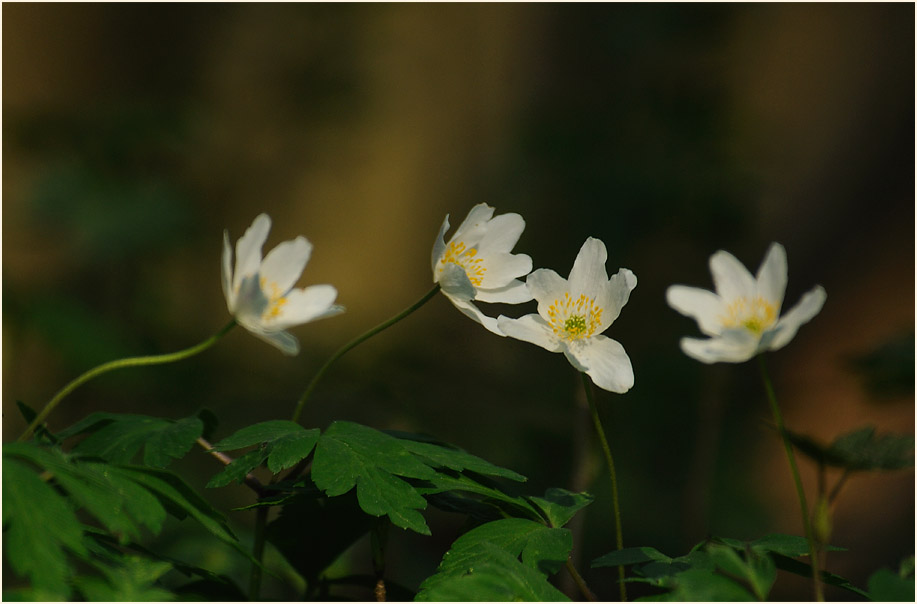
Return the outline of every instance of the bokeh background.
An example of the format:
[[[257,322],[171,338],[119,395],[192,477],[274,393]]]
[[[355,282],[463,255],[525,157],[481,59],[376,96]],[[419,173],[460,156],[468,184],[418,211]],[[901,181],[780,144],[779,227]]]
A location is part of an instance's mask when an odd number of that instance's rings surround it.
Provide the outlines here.
[[[236,239],[261,211],[275,219],[268,246],[303,233],[316,247],[301,284],[333,283],[347,314],[294,329],[304,351],[290,359],[238,328],[207,353],[180,364],[110,374],[80,388],[51,416],[51,428],[63,428],[92,411],[131,412],[178,418],[208,407],[220,418],[216,439],[257,421],[286,417],[314,371],[343,342],[403,309],[430,289],[430,246],[446,213],[455,226],[476,202],[524,215],[528,225],[516,249],[566,276],[582,241],[594,235],[607,243],[610,269],[632,268],[640,283],[608,335],[623,343],[635,366],[636,385],[628,395],[597,395],[618,465],[626,546],[650,545],[676,556],[710,534],[752,539],[773,532],[802,534],[795,495],[754,364],[705,366],[682,355],[677,341],[697,328],[665,305],[664,290],[673,282],[710,287],[707,258],[726,248],[755,271],[771,240],[785,244],[790,266],[787,305],[819,282],[829,291],[824,310],[769,362],[789,427],[825,441],[870,423],[883,432],[914,433],[914,6],[910,4],[580,5],[528,4],[3,4],[3,439],[12,440],[24,429],[15,400],[40,408],[66,380],[107,359],[177,350],[205,339],[229,320],[218,281],[223,229]],[[614,548],[607,479],[589,439],[578,377],[561,356],[488,333],[439,297],[402,323],[345,356],[321,383],[303,417],[310,427],[345,418],[379,428],[426,432],[529,477],[526,494],[556,486],[592,490],[598,499],[581,517],[579,565],[593,589],[612,598],[614,569],[588,569],[588,561]],[[852,477],[835,508],[834,543],[850,551],[830,554],[828,567],[864,588],[866,576],[914,552],[914,477],[908,470]],[[432,538],[400,533],[392,539],[388,576],[412,589],[432,571],[462,526],[458,518],[431,509]],[[219,572],[245,573],[243,558],[178,523],[161,537],[158,547]],[[253,514],[228,510],[252,501],[240,485],[206,493],[247,540]],[[174,468],[199,488],[218,468],[206,455],[193,453]],[[900,353],[879,358],[889,378],[874,388],[857,359],[883,347]],[[774,598],[807,598],[807,581],[781,576]],[[368,565],[365,544],[357,544],[342,566]],[[811,499],[816,484],[813,464],[800,461]],[[269,583],[266,597],[296,597]]]

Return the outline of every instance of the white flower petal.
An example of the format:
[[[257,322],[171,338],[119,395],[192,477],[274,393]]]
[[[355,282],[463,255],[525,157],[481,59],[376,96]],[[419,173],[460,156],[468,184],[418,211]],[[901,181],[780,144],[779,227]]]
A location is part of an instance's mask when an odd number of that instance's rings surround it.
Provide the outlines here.
[[[475,288],[468,277],[465,270],[460,266],[453,263],[447,263],[439,275],[438,281],[443,292],[449,296],[464,300],[469,300],[474,299],[476,292]]]
[[[235,293],[232,286],[232,250],[229,238],[228,231],[224,231],[222,258],[221,273],[221,283],[227,306],[231,315],[235,306]]]
[[[529,274],[526,280],[526,284],[535,299],[538,303],[538,313],[543,317],[547,317],[548,308],[556,300],[563,299],[564,294],[568,292],[568,285],[567,280],[558,275],[554,270],[541,268],[536,270]]]
[[[801,325],[805,324],[819,313],[826,299],[826,292],[823,287],[817,286],[804,295],[796,305],[782,316],[774,327],[767,335],[769,340],[765,346],[770,350],[778,350],[791,341]]]
[[[788,274],[786,254],[784,247],[775,241],[770,247],[757,273],[757,293],[767,301],[773,303],[778,315],[784,298]]]
[[[492,217],[494,212],[494,208],[484,203],[480,203],[473,207],[450,240],[463,241],[469,249],[482,239],[488,228],[488,222]]]
[[[473,304],[468,300],[457,298],[446,293],[447,298],[464,314],[482,325],[491,332],[502,337],[506,335],[498,328],[497,319],[488,316],[484,314]]]
[[[634,375],[631,362],[622,345],[614,339],[600,335],[568,344],[564,352],[567,358],[578,370],[583,371],[589,375],[597,386],[605,390],[617,393],[624,393],[634,386]]]
[[[501,288],[489,289],[478,288],[475,296],[475,300],[488,303],[494,303],[517,304],[524,303],[532,300],[533,296],[524,282],[517,280],[513,280],[507,285]]]
[[[501,315],[497,319],[498,328],[507,336],[537,345],[551,352],[559,352],[563,350],[563,346],[548,323],[538,315],[530,314],[514,319]]]
[[[265,286],[272,288],[276,287],[277,292],[281,295],[289,291],[299,279],[310,257],[313,247],[305,237],[299,236],[295,240],[282,242],[269,252],[262,263],[260,273],[265,282]]]
[[[234,307],[231,311],[239,322],[248,329],[261,324],[261,317],[268,304],[268,300],[260,288],[260,276],[256,273],[249,276],[243,277],[234,299]]]
[[[755,298],[757,294],[757,283],[748,270],[731,254],[721,249],[711,256],[709,263],[715,286],[716,292],[723,300],[729,301],[744,297],[750,300]]]
[[[251,225],[237,242],[236,247],[236,262],[233,277],[233,289],[237,291],[242,279],[259,271],[262,259],[261,250],[266,240],[271,227],[271,219],[263,213],[257,216]]]
[[[505,286],[515,279],[526,275],[532,271],[532,258],[525,254],[514,254],[499,252],[495,252],[487,255],[482,255],[482,265],[485,270],[483,274],[479,288],[492,289],[500,288]]]
[[[509,213],[492,218],[489,222],[486,230],[478,245],[480,255],[488,255],[496,253],[509,253],[518,241],[525,227],[525,222],[521,215],[514,213]]]
[[[344,311],[344,307],[333,303],[337,296],[337,288],[326,284],[308,286],[304,289],[293,289],[285,296],[286,302],[282,307],[278,316],[269,322],[271,329],[285,329],[292,326],[314,321],[339,314]]]
[[[285,331],[267,331],[260,329],[247,328],[250,333],[281,350],[285,355],[292,356],[297,355],[300,349],[298,339],[291,334]]]
[[[628,302],[630,294],[637,285],[637,279],[633,272],[623,267],[601,287],[595,298],[595,305],[603,309],[600,326],[597,333],[601,333],[617,319],[624,305]]]
[[[673,309],[686,316],[696,319],[700,330],[707,335],[715,336],[723,331],[722,317],[724,313],[722,299],[712,292],[698,288],[680,285],[674,285],[669,287],[666,293],[667,302]]]
[[[432,268],[435,277],[439,262],[445,251],[446,245],[444,240],[444,236],[449,227],[449,215],[447,214],[443,222],[440,230],[434,242],[431,259],[432,261]]]
[[[704,340],[691,338],[682,338],[680,343],[683,351],[688,356],[705,363],[725,362],[738,363],[746,361],[754,356],[757,352],[758,338],[746,330],[729,329],[723,332],[721,336]]]
[[[607,253],[605,245],[601,240],[589,237],[584,243],[577,255],[569,276],[569,292],[575,297],[582,293],[589,298],[595,298],[608,281],[607,271],[605,265],[607,258]]]

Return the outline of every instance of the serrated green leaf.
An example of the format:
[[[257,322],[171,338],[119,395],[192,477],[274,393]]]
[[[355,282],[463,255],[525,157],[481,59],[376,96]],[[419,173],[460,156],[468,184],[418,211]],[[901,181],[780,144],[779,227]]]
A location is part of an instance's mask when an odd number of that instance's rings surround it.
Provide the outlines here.
[[[546,576],[532,567],[519,561],[515,555],[492,543],[484,541],[476,545],[478,556],[459,570],[442,574],[438,573],[423,583],[415,600],[421,601],[570,601],[567,597],[548,582]]]
[[[442,467],[457,471],[469,471],[488,476],[499,477],[520,482],[527,481],[525,477],[513,471],[497,466],[457,448],[440,443],[422,442],[408,439],[403,436],[399,440],[405,449],[425,459],[428,465],[435,467]]]
[[[320,432],[317,428],[289,434],[276,439],[271,444],[267,464],[270,471],[275,474],[296,464],[310,454],[318,440]]]
[[[230,451],[258,444],[267,443],[288,435],[301,433],[307,431],[300,424],[287,420],[270,420],[246,427],[239,430],[230,436],[223,439],[214,445],[214,449],[221,451]]]
[[[538,510],[525,498],[507,494],[496,488],[485,485],[463,474],[453,475],[438,472],[429,482],[432,486],[419,486],[414,488],[420,493],[426,495],[436,494],[451,491],[460,491],[474,493],[485,497],[485,502],[498,509],[508,509],[516,515],[522,515],[534,520],[541,520],[542,518]]]
[[[421,593],[428,591],[435,593],[440,583],[453,580],[457,576],[467,574],[470,569],[478,569],[488,562],[494,546],[514,559],[521,557],[522,563],[536,570],[544,577],[557,571],[566,561],[572,546],[572,537],[568,530],[548,527],[528,519],[510,518],[490,522],[471,530],[457,539],[445,555],[435,574],[421,584]]]
[[[159,502],[145,490],[132,482],[121,480],[110,474],[111,465],[74,461],[57,449],[30,446],[26,443],[10,443],[3,448],[5,453],[18,456],[29,460],[50,473],[54,480],[65,489],[75,503],[85,509],[101,522],[107,529],[124,540],[140,538],[140,524],[155,532],[159,531],[166,514]]]
[[[812,567],[806,562],[802,562],[792,557],[787,556],[773,552],[772,556],[777,569],[787,571],[805,577],[811,578],[812,574]],[[842,588],[852,592],[865,598],[869,598],[866,592],[855,586],[846,579],[835,574],[825,571],[821,571],[820,576],[822,581],[826,584]]]
[[[5,556],[16,573],[29,578],[38,594],[43,594],[46,599],[68,599],[70,591],[67,579],[71,573],[64,547],[83,556],[86,552],[82,540],[81,525],[64,498],[40,478],[32,469],[4,454],[2,476],[3,524],[5,536]]]
[[[111,466],[108,471],[112,474],[126,478],[143,486],[157,496],[171,514],[180,519],[190,515],[212,534],[225,542],[235,545],[237,540],[226,524],[223,516],[186,484],[182,479],[168,471],[142,467],[122,466]]]
[[[234,460],[221,471],[210,479],[205,488],[216,488],[229,485],[234,482],[241,482],[246,478],[247,474],[262,464],[268,458],[268,451],[264,449],[256,449],[246,453]]]
[[[423,516],[417,511],[426,507],[426,500],[409,484],[399,477],[426,479],[434,477],[436,473],[403,447],[398,439],[361,425],[348,422],[335,422],[321,436],[316,444],[311,475],[315,484],[329,496],[341,495],[356,487],[358,500],[364,512],[376,516],[387,515],[396,526],[413,530],[422,534],[430,534]]]
[[[560,488],[549,488],[545,493],[545,497],[528,497],[527,499],[536,505],[543,511],[551,526],[559,528],[567,524],[579,510],[593,502],[594,498],[591,494],[585,492],[579,493]]]
[[[196,440],[203,433],[203,423],[199,417],[185,418],[177,421],[140,415],[104,413],[94,413],[59,433],[61,439],[88,432],[93,433],[73,448],[73,454],[99,458],[116,463],[130,463],[140,450],[144,448],[144,463],[156,467],[165,467],[171,460],[183,457],[193,446]]]

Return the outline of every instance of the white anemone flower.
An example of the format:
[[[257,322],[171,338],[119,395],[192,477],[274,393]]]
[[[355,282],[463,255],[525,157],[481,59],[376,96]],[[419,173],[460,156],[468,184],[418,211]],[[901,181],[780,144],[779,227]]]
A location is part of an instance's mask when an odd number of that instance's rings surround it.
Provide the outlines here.
[[[499,329],[495,318],[484,315],[472,302],[517,304],[529,301],[533,298],[520,278],[532,270],[532,261],[529,255],[510,253],[525,229],[525,222],[519,214],[511,213],[493,217],[495,209],[484,203],[474,206],[447,243],[443,238],[449,227],[449,215],[445,218],[432,250],[433,282],[439,284],[442,291],[459,310],[497,335],[505,336]]]
[[[821,286],[817,286],[804,295],[796,306],[780,317],[787,281],[787,263],[785,248],[775,241],[770,247],[755,277],[731,253],[721,250],[712,255],[709,262],[716,293],[702,289],[680,285],[670,286],[667,291],[667,302],[673,309],[696,320],[700,329],[709,339],[682,338],[680,345],[685,354],[704,363],[726,362],[737,363],[743,362],[764,351],[781,349],[794,337],[799,327],[817,315],[826,300],[826,292]]]
[[[551,269],[538,269],[527,276],[526,285],[537,302],[537,314],[530,314],[517,319],[499,316],[498,325],[508,336],[538,345],[551,352],[562,352],[576,369],[589,375],[598,387],[612,392],[624,393],[634,385],[634,375],[631,361],[620,343],[601,334],[616,320],[637,283],[637,278],[630,269],[622,268],[609,279],[606,270],[607,251],[603,241],[590,237],[585,241],[576,258],[567,280]]]
[[[344,311],[344,307],[334,304],[338,291],[331,285],[314,285],[301,289],[293,289],[310,257],[313,245],[301,235],[293,240],[280,243],[262,259],[262,249],[271,227],[271,219],[263,213],[255,218],[252,224],[237,242],[235,249],[235,271],[232,270],[232,254],[228,231],[224,231],[224,242],[222,260],[222,286],[228,309],[238,323],[253,334],[281,350],[286,355],[296,355],[299,351],[299,341],[285,330],[291,327],[338,314]]]

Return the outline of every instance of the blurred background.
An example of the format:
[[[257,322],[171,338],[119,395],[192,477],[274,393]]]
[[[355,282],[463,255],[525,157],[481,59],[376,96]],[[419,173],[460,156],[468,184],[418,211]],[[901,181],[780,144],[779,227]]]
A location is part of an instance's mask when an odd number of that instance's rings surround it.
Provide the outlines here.
[[[566,276],[586,236],[602,238],[609,250],[608,271],[627,266],[640,282],[609,335],[622,343],[633,361],[637,384],[627,395],[597,394],[617,465],[626,546],[653,546],[675,557],[711,534],[753,539],[772,532],[802,534],[796,497],[754,363],[705,366],[682,355],[677,340],[698,328],[665,305],[664,292],[674,282],[711,288],[708,255],[726,248],[755,272],[771,240],[785,244],[789,262],[788,306],[818,283],[829,292],[824,310],[769,362],[788,427],[825,442],[870,423],[881,432],[914,433],[914,8],[913,4],[588,5],[518,4],[3,4],[3,439],[14,440],[24,428],[15,401],[39,408],[66,382],[96,364],[124,356],[175,351],[202,341],[228,322],[219,276],[223,229],[235,240],[261,211],[275,220],[266,249],[302,233],[316,245],[300,285],[333,283],[347,314],[293,329],[304,350],[291,359],[238,328],[210,351],[180,364],[111,373],[78,389],[50,418],[51,429],[62,429],[94,410],[181,418],[207,407],[219,417],[216,440],[257,421],[287,417],[311,376],[337,346],[413,303],[431,287],[430,247],[446,213],[454,226],[480,201],[524,216],[528,225],[515,250]],[[581,515],[578,565],[595,591],[611,598],[615,569],[588,569],[588,562],[614,548],[607,475],[588,439],[579,378],[562,356],[487,332],[439,296],[408,319],[345,356],[319,385],[303,417],[316,428],[342,418],[376,427],[428,433],[529,477],[523,492],[536,495],[551,487],[590,489],[598,500]],[[851,477],[836,506],[833,543],[850,551],[829,554],[828,568],[863,587],[870,573],[914,553],[914,479],[912,469]],[[431,538],[399,533],[392,537],[388,576],[414,590],[461,530],[460,518],[430,509]],[[247,567],[241,556],[176,523],[157,542],[178,558],[229,574]],[[244,486],[205,492],[246,540],[254,514],[228,511],[253,500]],[[172,467],[198,488],[220,468],[195,451]],[[782,575],[772,596],[779,599],[809,598],[809,583]],[[346,564],[369,566],[364,544],[356,545]],[[799,461],[811,499],[815,487],[815,466]],[[519,316],[535,308],[484,308]],[[265,597],[292,597],[268,584]]]

